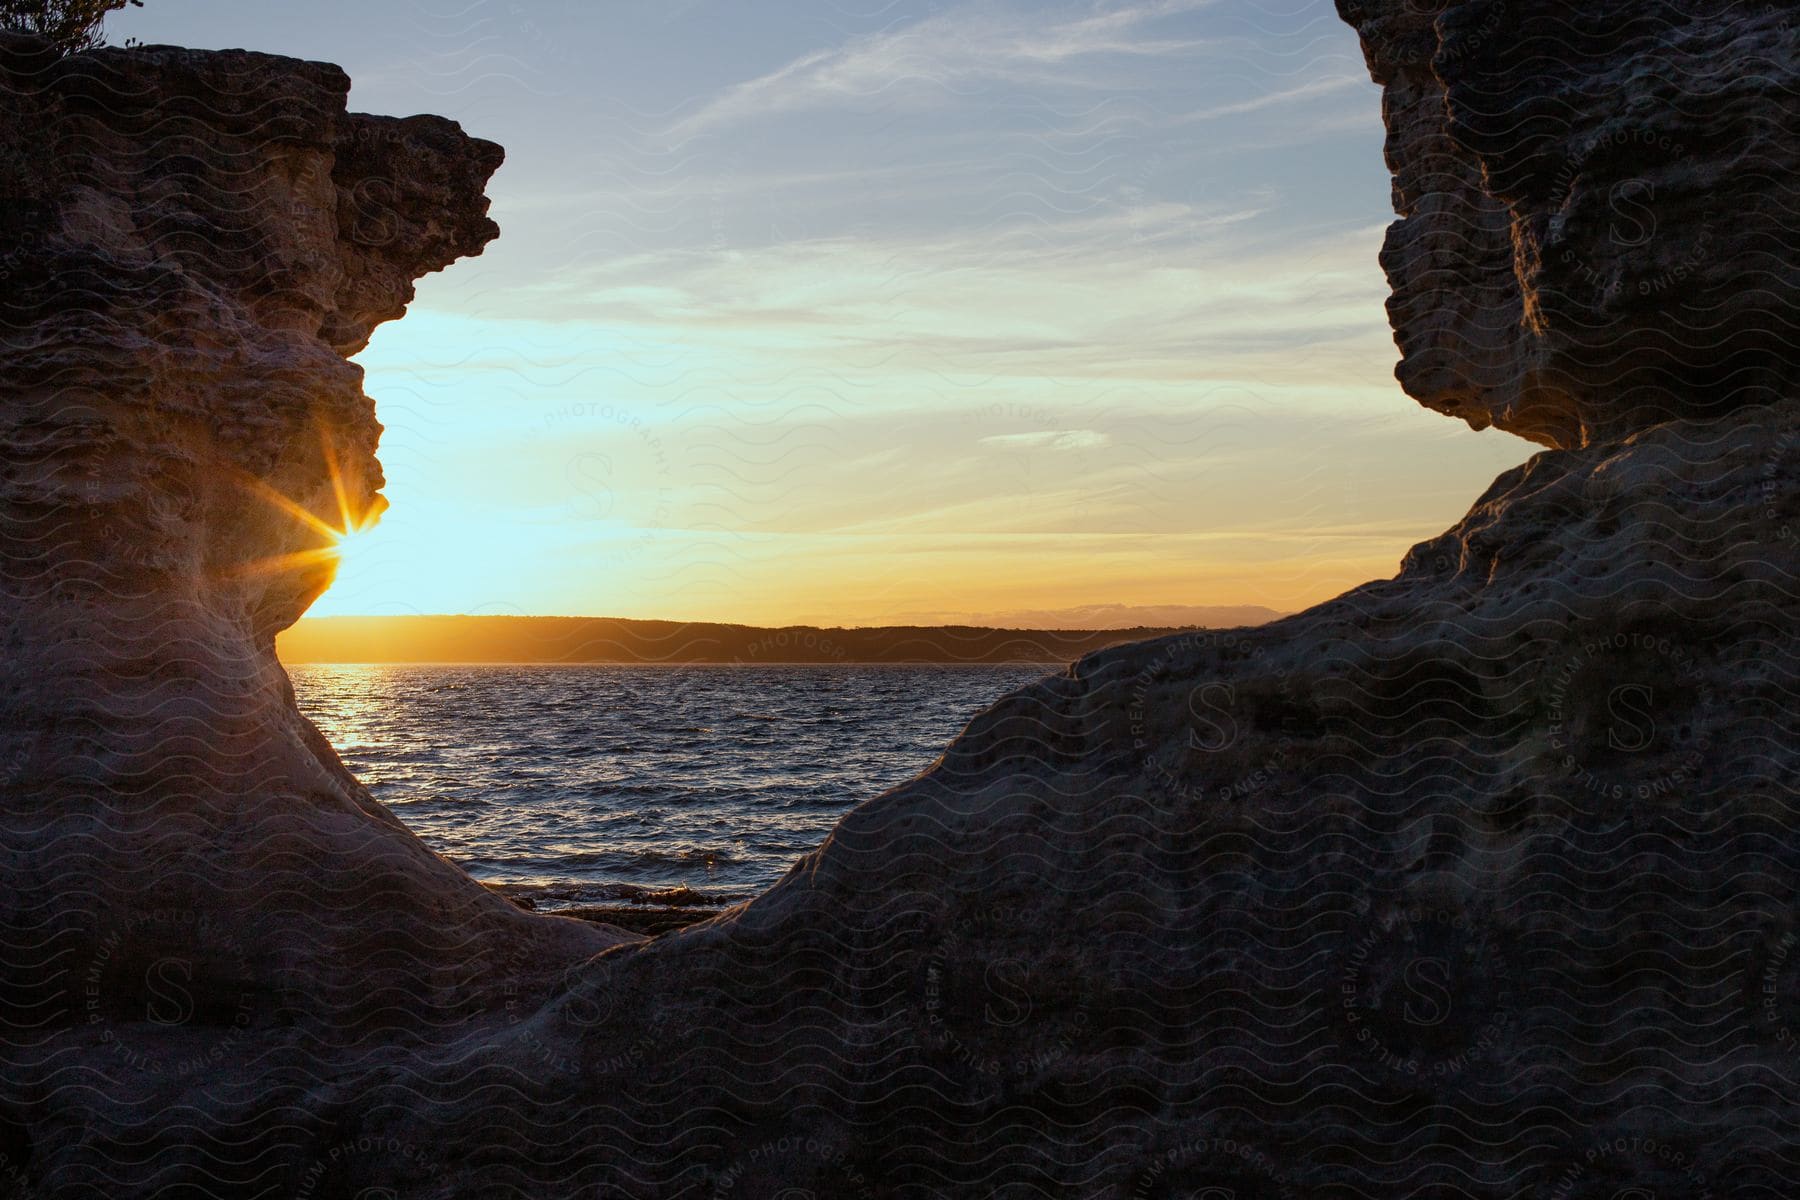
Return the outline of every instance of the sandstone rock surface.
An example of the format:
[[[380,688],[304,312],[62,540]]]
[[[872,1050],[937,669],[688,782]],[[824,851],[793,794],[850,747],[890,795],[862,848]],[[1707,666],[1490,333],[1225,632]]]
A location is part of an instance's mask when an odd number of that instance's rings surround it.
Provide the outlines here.
[[[0,37],[0,519],[0,842],[7,882],[0,894],[0,986],[22,1050],[57,1030],[118,1052],[95,1069],[150,1081],[177,1069],[183,1039],[223,1021],[233,1057],[263,1033],[320,1011],[291,1003],[294,994],[329,993],[334,1028],[412,1026],[484,1005],[520,980],[504,963],[539,953],[544,966],[620,941],[579,923],[530,920],[425,848],[360,786],[296,707],[272,643],[330,580],[332,532],[379,503],[375,412],[347,355],[406,306],[415,277],[478,250],[497,233],[481,190],[502,153],[437,116],[396,120],[346,114],[347,77],[335,67],[244,53],[151,48],[56,58],[31,38]],[[174,1018],[143,1048],[110,1022],[147,1014]]]
[[[1551,446],[1576,446],[1674,417],[1711,415],[1788,398],[1797,382],[1800,237],[1800,23],[1790,5],[1734,0],[1582,0],[1338,0],[1338,11],[1360,32],[1371,73],[1382,86],[1396,211],[1382,258],[1394,291],[1388,307],[1403,357],[1397,375],[1410,396],[1480,428],[1494,425]]]
[[[340,78],[324,67],[263,58],[235,101],[183,99],[238,59],[158,49],[6,71],[6,105],[49,105],[60,93],[157,97],[243,157],[216,176],[187,160],[165,191],[142,129],[77,102],[6,126],[7,147],[62,136],[115,171],[87,192],[46,187],[31,261],[35,291],[7,292],[5,745],[18,765],[4,792],[6,1004],[0,1011],[0,1180],[47,1195],[777,1197],[781,1196],[1440,1197],[1784,1196],[1800,1171],[1799,653],[1800,410],[1788,396],[1758,404],[1790,360],[1768,352],[1756,386],[1734,384],[1740,333],[1777,314],[1794,259],[1771,261],[1764,298],[1739,300],[1680,376],[1585,373],[1588,353],[1616,334],[1655,368],[1653,313],[1550,305],[1543,334],[1513,332],[1543,284],[1485,251],[1439,279],[1409,257],[1470,211],[1499,244],[1540,217],[1489,164],[1518,158],[1495,127],[1477,159],[1431,118],[1423,62],[1483,4],[1353,6],[1403,132],[1389,146],[1409,216],[1388,252],[1402,349],[1430,360],[1433,318],[1487,347],[1408,379],[1417,396],[1558,443],[1490,485],[1457,527],[1413,549],[1394,576],[1277,623],[1108,649],[993,706],[921,777],[859,807],[770,893],[697,927],[636,942],[501,908],[417,846],[359,790],[297,713],[264,639],[301,609],[320,580],[234,569],[317,546],[311,527],[234,498],[207,437],[231,430],[225,459],[321,514],[335,504],[309,409],[327,404],[365,503],[374,484],[372,415],[341,355],[404,302],[405,280],[488,237],[476,192],[495,154],[438,123],[384,125],[379,147],[347,153]],[[396,236],[365,262],[354,196],[390,153],[414,157]],[[219,977],[194,1011],[166,1012],[172,942],[196,934]],[[262,147],[239,122],[273,109],[254,88],[317,97],[324,117]],[[1736,43],[1698,10],[1664,32],[1700,66]],[[1683,111],[1755,143],[1763,118],[1700,92]],[[1544,74],[1494,75],[1495,112],[1532,110]],[[1606,75],[1649,120],[1666,107],[1651,70]],[[164,226],[241,230],[213,250],[157,249]],[[104,454],[97,516],[68,482]],[[172,889],[190,916],[160,923],[151,904]],[[200,206],[229,177],[243,211]],[[1616,55],[1656,50],[1625,21]],[[263,274],[261,243],[297,251]]]

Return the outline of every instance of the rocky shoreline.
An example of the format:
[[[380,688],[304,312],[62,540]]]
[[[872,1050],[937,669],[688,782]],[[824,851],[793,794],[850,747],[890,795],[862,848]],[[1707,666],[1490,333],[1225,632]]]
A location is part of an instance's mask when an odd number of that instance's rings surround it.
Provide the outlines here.
[[[642,906],[586,906],[559,910],[557,915],[591,922],[648,936],[674,931],[714,918],[726,910],[697,908],[665,908]]]
[[[623,903],[605,904],[565,904],[553,910],[544,908],[533,898],[507,886],[488,884],[490,890],[495,891],[523,910],[552,912],[559,917],[575,919],[609,927],[630,934],[652,936],[676,930],[714,918],[728,910],[714,897],[705,895],[681,885],[671,889],[647,890]]]
[[[0,37],[0,180],[14,217],[0,315],[5,673],[0,689],[0,845],[13,887],[0,894],[0,1178],[43,1194],[448,1197],[1107,1196],[1779,1197],[1799,1174],[1800,938],[1800,403],[1795,402],[1800,43],[1785,11],[1763,4],[1636,0],[1338,0],[1383,88],[1398,221],[1385,251],[1404,388],[1431,408],[1534,438],[1547,448],[1491,483],[1455,527],[1413,548],[1394,575],[1263,627],[1194,632],[1097,652],[981,713],[929,771],[849,812],[823,846],[752,902],[654,937],[521,909],[430,853],[360,787],[295,707],[272,642],[324,585],[314,557],[340,470],[360,505],[380,487],[374,411],[347,356],[411,298],[411,281],[494,237],[482,188],[501,153],[443,120],[349,115],[336,68],[261,55],[154,47],[52,58],[25,40]],[[1654,217],[1654,238],[1615,237],[1621,195]]]

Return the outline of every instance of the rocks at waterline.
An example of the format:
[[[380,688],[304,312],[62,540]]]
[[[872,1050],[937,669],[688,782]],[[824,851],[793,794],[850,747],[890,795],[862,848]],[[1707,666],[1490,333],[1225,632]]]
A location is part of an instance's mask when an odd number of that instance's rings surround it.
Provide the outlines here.
[[[410,1195],[854,1196],[995,1195],[1477,1196],[1778,1195],[1798,1171],[1794,1079],[1800,851],[1795,850],[1797,417],[1793,403],[1681,384],[1646,406],[1642,380],[1595,373],[1579,404],[1491,385],[1496,420],[1561,444],[1494,482],[1455,528],[1409,553],[1399,574],[1264,628],[1203,633],[1105,651],[983,713],[930,772],[850,813],[825,846],[764,897],[692,928],[570,965],[545,1002],[533,986],[558,955],[534,947],[501,961],[456,1023],[393,1016],[372,1039],[352,995],[368,971],[322,955],[284,976],[248,955],[242,979],[278,981],[296,1026],[238,1020],[231,1004],[171,1022],[167,1010],[59,1016],[6,1050],[0,1152],[32,1186],[139,1196],[188,1185],[217,1194],[353,1195],[370,1186]],[[483,953],[428,942],[384,979],[428,1006]],[[1515,314],[1503,278],[1472,275],[1456,321],[1511,330]],[[73,839],[20,845],[45,894],[91,861]],[[1360,5],[1359,20],[1424,38],[1435,5]],[[259,934],[257,915],[212,902],[201,913],[227,942]],[[1392,146],[1403,188],[1418,196],[1418,161],[1442,143],[1402,136]],[[215,836],[212,855],[247,877],[268,861],[252,843]],[[1618,71],[1619,103],[1657,111],[1656,74]],[[385,920],[375,897],[313,898],[330,912]],[[1396,313],[1406,356],[1418,278],[1403,271]],[[145,958],[182,931],[122,931]],[[1546,75],[1513,72],[1505,82],[1527,106]],[[1557,371],[1580,376],[1579,346],[1562,334]],[[1694,45],[1733,44],[1696,14]],[[1617,55],[1638,54],[1637,25],[1624,23]],[[206,719],[229,732],[236,701]],[[1396,51],[1370,36],[1376,70]],[[1473,355],[1450,375],[1496,369]]]
[[[447,1095],[433,1114],[486,1148],[448,1171],[494,1162],[552,1195],[585,1136],[605,1143],[574,1178],[637,1195],[777,1194],[786,1185],[825,1195],[1178,1195],[1213,1186],[1254,1197],[1353,1194],[1610,1197],[1635,1185],[1674,1195],[1771,1195],[1800,1165],[1800,1116],[1788,1094],[1795,1056],[1796,753],[1794,603],[1800,499],[1800,413],[1790,408],[1657,426],[1621,443],[1545,452],[1497,481],[1455,529],[1414,549],[1399,575],[1264,628],[1196,633],[1100,653],[983,713],[926,775],[849,813],[822,849],[745,909],[590,964],[532,1030],[575,1080],[520,1094],[496,1132],[494,1110]],[[485,1041],[491,1080],[520,1069],[528,1048],[506,1038]]]

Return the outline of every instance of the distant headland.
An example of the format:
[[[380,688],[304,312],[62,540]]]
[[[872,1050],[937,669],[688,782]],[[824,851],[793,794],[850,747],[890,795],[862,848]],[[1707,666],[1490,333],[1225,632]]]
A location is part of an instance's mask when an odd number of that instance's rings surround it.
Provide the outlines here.
[[[325,617],[301,620],[277,637],[277,654],[284,663],[583,663],[662,664],[852,663],[919,664],[1065,662],[1105,647],[1201,628],[1223,628],[1263,624],[1281,615],[1270,609],[1248,606],[1194,612],[1188,624],[1113,629],[1023,629],[965,625],[837,628],[809,626],[759,627],[745,625],[594,617],[430,615]]]

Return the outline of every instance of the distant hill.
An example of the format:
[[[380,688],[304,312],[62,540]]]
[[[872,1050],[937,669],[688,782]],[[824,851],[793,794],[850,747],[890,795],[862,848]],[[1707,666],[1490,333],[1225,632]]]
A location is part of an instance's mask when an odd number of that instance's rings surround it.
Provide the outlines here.
[[[1194,626],[1093,630],[1031,630],[968,626],[900,626],[845,629],[804,626],[769,628],[727,624],[578,617],[446,616],[344,617],[304,619],[278,637],[277,652],[285,663],[360,662],[485,662],[679,664],[724,663],[944,663],[1067,662],[1099,648],[1181,632]]]
[[[910,624],[935,625],[964,625],[1013,629],[1107,631],[1138,628],[1232,628],[1263,624],[1285,615],[1267,607],[1251,605],[1224,606],[1099,604],[1047,610],[1019,610],[974,613],[964,612],[899,613]]]

